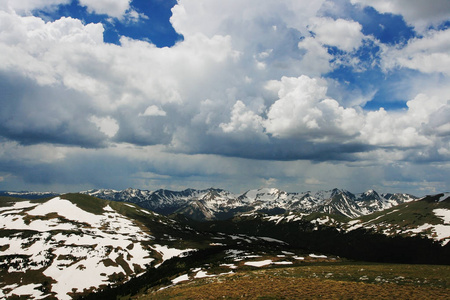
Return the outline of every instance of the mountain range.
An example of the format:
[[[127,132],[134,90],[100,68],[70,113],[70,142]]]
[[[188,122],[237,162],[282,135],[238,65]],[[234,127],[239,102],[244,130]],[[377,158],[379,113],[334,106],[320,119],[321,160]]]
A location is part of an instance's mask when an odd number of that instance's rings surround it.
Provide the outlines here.
[[[341,215],[352,218],[370,214],[374,212],[384,210],[418,198],[408,194],[397,193],[393,194],[378,194],[375,190],[370,190],[363,193],[355,194],[345,190],[337,189],[326,191],[295,193],[290,193],[274,188],[265,188],[247,191],[241,194],[234,194],[221,189],[212,188],[204,190],[187,189],[182,191],[158,190],[152,191],[129,188],[121,191],[106,189],[85,191],[81,193],[104,199],[134,203],[142,207],[162,214],[169,215],[175,213],[182,214],[197,220],[222,220],[245,213],[253,213],[262,212],[272,214],[278,214],[290,211],[304,213],[321,212]]]

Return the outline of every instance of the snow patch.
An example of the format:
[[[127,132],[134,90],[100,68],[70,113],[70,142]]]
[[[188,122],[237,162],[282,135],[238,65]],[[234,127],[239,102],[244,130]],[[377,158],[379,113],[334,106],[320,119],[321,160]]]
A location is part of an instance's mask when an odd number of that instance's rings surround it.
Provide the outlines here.
[[[156,250],[158,252],[162,255],[164,261],[176,256],[179,256],[187,252],[195,250],[196,249],[183,249],[169,248],[168,246],[155,244],[155,245],[152,246],[152,249]]]
[[[289,265],[293,264],[293,262],[287,261],[281,261],[277,262],[273,262],[273,264],[278,265]]]
[[[199,271],[195,276],[194,278],[202,278],[213,277],[217,275],[208,275],[206,271]]]
[[[112,206],[108,205],[107,205],[102,209],[106,212],[115,212],[115,210],[110,207]]]
[[[272,260],[262,260],[264,261],[259,261],[245,262],[244,265],[246,265],[256,267],[260,267],[268,265],[272,263]]]
[[[189,280],[189,278],[187,274],[186,274],[179,276],[172,280],[172,283],[175,284],[179,283],[180,282]]]
[[[274,242],[282,244],[287,244],[286,242],[272,238],[268,237],[257,237],[259,238],[266,241],[270,242]]]
[[[16,286],[10,294],[9,292],[10,296],[13,294],[25,296],[30,296],[30,299],[43,299],[44,295],[41,291],[37,289],[42,285],[39,284],[26,284],[28,285],[24,285],[17,287]]]
[[[446,224],[450,225],[450,210],[448,209],[434,209],[433,211],[436,216],[440,218],[444,221],[444,224]]]

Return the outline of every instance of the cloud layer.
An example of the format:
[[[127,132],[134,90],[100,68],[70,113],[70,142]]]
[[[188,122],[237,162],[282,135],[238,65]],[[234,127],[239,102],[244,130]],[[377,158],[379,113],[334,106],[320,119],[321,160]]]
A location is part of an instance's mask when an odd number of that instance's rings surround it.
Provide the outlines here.
[[[450,29],[440,24],[450,19],[445,1],[438,1],[426,9],[421,9],[421,0],[407,5],[389,1],[370,2],[362,1],[243,1],[180,0],[172,9],[171,24],[184,38],[172,47],[159,48],[147,41],[122,36],[119,45],[105,43],[103,23],[85,23],[69,16],[46,22],[33,11],[53,9],[70,1],[6,1],[0,4],[0,138],[0,174],[2,186],[25,186],[32,183],[40,188],[121,187],[125,184],[137,187],[207,185],[241,189],[243,176],[248,177],[248,188],[268,182],[296,191],[314,184],[362,189],[374,186],[430,191],[448,186],[450,147],[449,105]],[[385,44],[348,16],[364,12],[364,7],[370,6],[379,12],[373,14],[373,19],[387,13],[400,15],[418,32],[415,36],[400,44]],[[386,87],[385,77],[400,78],[409,94],[403,98],[404,109],[392,109],[387,105],[368,110],[362,105],[371,101],[377,90]],[[79,2],[89,13],[103,15],[121,22],[139,14],[129,1],[83,1]],[[416,176],[398,170],[395,179],[388,175],[394,163],[402,170],[421,170]],[[359,177],[362,169],[370,170],[372,183]],[[353,9],[336,17],[339,5]],[[345,180],[325,169],[340,169],[335,174],[348,174]],[[46,151],[55,152],[55,158],[47,158]],[[92,176],[82,176],[85,167]],[[366,83],[366,76],[376,80]],[[239,166],[249,167],[244,173]],[[302,171],[291,166],[302,166]]]

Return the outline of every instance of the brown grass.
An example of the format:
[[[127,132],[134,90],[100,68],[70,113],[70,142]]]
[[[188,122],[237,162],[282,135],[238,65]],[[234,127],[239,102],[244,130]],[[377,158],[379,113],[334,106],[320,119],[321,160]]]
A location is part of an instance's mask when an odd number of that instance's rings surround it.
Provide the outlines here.
[[[212,278],[207,278],[183,283],[158,291],[149,291],[139,299],[268,299],[450,299],[450,291],[448,284],[450,267],[434,266],[384,265],[357,265],[355,266],[318,266],[259,270],[248,272],[239,272],[235,274]],[[378,278],[383,278],[382,282],[373,279]],[[442,272],[433,274],[433,270]],[[370,279],[360,279],[365,276]],[[423,276],[431,275],[428,279]]]

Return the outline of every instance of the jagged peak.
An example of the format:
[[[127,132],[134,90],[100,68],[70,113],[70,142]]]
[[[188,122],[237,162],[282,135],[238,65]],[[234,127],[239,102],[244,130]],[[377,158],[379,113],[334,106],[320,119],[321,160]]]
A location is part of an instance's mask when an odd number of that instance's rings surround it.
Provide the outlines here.
[[[357,195],[359,199],[357,200],[381,200],[382,198],[375,190],[371,189],[370,189],[365,192],[361,194]]]
[[[379,195],[375,190],[371,189],[368,190],[362,194],[366,195]]]
[[[270,187],[266,187],[264,188],[260,188],[256,190],[260,193],[273,194],[283,193],[283,191],[279,190],[281,189]]]

